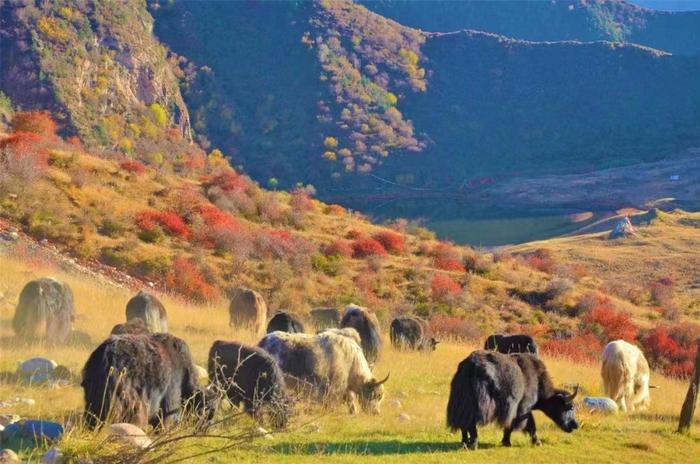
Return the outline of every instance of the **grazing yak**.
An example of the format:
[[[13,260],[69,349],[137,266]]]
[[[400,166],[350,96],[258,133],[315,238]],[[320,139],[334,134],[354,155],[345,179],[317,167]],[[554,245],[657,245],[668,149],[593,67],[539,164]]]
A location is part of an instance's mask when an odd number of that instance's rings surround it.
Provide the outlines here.
[[[267,326],[266,333],[270,333],[275,331],[279,331],[291,333],[304,333],[305,329],[301,321],[294,315],[285,311],[278,311],[271,319]]]
[[[230,401],[237,406],[243,406],[246,412],[261,422],[266,418],[277,429],[282,429],[286,427],[290,414],[290,402],[285,393],[285,383],[283,374],[273,357],[261,348],[248,346],[235,342],[215,341],[209,352],[208,361],[208,373],[212,382],[225,392]]]
[[[447,424],[453,431],[461,430],[463,446],[473,450],[477,448],[477,425],[486,425],[495,421],[504,429],[502,443],[505,447],[511,445],[510,437],[513,430],[524,429],[530,436],[533,445],[540,445],[532,410],[540,410],[557,424],[564,431],[571,432],[579,427],[575,415],[573,401],[578,389],[573,393],[555,388],[543,362],[532,354],[514,354],[508,355],[491,351],[475,351],[459,364],[457,371],[452,380],[449,400],[447,408]]]
[[[92,428],[108,420],[115,422],[128,422],[143,428],[149,424],[154,427],[172,425],[181,411],[194,412],[202,418],[211,419],[216,411],[217,403],[215,398],[199,387],[189,348],[183,340],[168,334],[157,334],[111,336],[95,349],[84,366],[81,386],[84,391],[86,424]]]
[[[134,319],[142,319],[149,332],[154,333],[168,333],[167,313],[162,303],[153,295],[140,290],[136,295],[129,300],[126,307],[126,318],[128,322]]]
[[[504,354],[517,353],[531,353],[537,356],[539,355],[539,349],[535,341],[531,336],[522,334],[510,335],[493,334],[487,338],[484,347],[485,350],[490,350],[497,351]]]
[[[340,311],[334,308],[315,308],[310,311],[310,316],[313,323],[318,330],[329,328],[336,328],[340,327],[341,317]]]
[[[122,335],[127,334],[138,335],[142,335],[151,333],[143,320],[139,318],[129,319],[126,323],[121,323],[114,326],[111,331],[111,335]]]
[[[403,316],[399,316],[393,320],[390,326],[390,338],[392,345],[396,348],[408,348],[421,351],[434,351],[439,342],[433,337],[427,338],[428,331],[426,322],[415,317]]]
[[[70,335],[75,317],[74,301],[73,294],[68,285],[49,278],[41,278],[27,283],[21,292],[12,323],[15,333],[20,337],[26,340],[43,339],[50,345],[57,345],[64,344]]]
[[[361,339],[359,334],[356,329],[349,327],[344,328],[330,328],[318,331],[316,335],[327,334],[333,334],[347,337],[354,341],[359,346],[361,346]]]
[[[649,387],[650,369],[647,361],[639,348],[623,340],[617,340],[607,344],[603,352],[603,359],[601,372],[605,394],[617,403],[621,411],[633,411],[647,408],[650,404]]]
[[[286,376],[287,383],[298,391],[317,398],[328,405],[343,399],[347,402],[351,415],[358,411],[356,401],[359,396],[361,410],[378,415],[384,392],[383,384],[388,380],[389,376],[382,380],[375,379],[359,345],[351,337],[329,331],[313,335],[276,332],[266,335],[258,345],[273,356]]]
[[[367,309],[353,304],[347,306],[340,325],[341,328],[354,328],[359,333],[361,340],[361,347],[366,359],[370,365],[374,364],[378,358],[382,343],[379,330],[379,324],[376,316]]]
[[[267,306],[263,298],[259,293],[246,288],[233,289],[229,307],[230,326],[235,327],[252,328],[255,334],[259,335],[263,334],[267,320],[267,315],[268,311]]]

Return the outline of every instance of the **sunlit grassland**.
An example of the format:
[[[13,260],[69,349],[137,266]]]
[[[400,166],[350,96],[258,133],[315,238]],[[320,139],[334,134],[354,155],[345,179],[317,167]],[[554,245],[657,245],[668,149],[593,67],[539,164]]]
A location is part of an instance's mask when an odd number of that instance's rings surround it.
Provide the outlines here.
[[[272,439],[261,438],[226,452],[199,458],[193,462],[357,462],[397,463],[412,462],[531,462],[536,463],[581,462],[623,462],[642,459],[646,462],[697,462],[700,455],[700,430],[697,423],[690,436],[676,435],[677,417],[687,386],[684,382],[653,375],[652,382],[661,388],[652,391],[652,408],[647,412],[631,415],[606,416],[590,412],[582,407],[578,412],[583,428],[572,434],[564,434],[539,412],[536,417],[543,446],[533,449],[524,435],[516,434],[511,449],[500,447],[500,431],[493,427],[484,428],[480,435],[481,450],[474,452],[461,451],[458,434],[452,434],[445,428],[445,410],[451,377],[458,362],[476,347],[456,342],[445,342],[431,355],[403,352],[387,348],[375,369],[377,377],[391,372],[381,416],[349,415],[345,405],[340,404],[332,411],[322,411],[311,405],[302,405],[289,431],[275,434]],[[0,372],[13,372],[18,361],[34,356],[47,356],[79,373],[91,350],[106,337],[113,325],[123,320],[125,303],[133,292],[88,278],[67,274],[55,269],[28,269],[24,264],[0,254],[2,276],[0,288],[7,298],[0,306]],[[15,343],[10,323],[17,295],[26,281],[44,275],[51,275],[68,282],[74,290],[78,317],[74,328],[85,335],[70,346],[49,349],[39,345],[22,346]],[[228,327],[228,318],[225,306],[208,308],[191,306],[167,297],[162,297],[169,314],[171,332],[187,340],[197,364],[205,366],[208,349],[215,339],[236,339],[254,343],[253,335],[237,333]],[[0,409],[0,413],[14,413],[33,418],[40,417],[64,421],[67,416],[75,417],[82,409],[82,391],[77,382],[70,387],[52,388],[22,385],[3,379],[0,383],[0,400],[21,396],[36,400],[35,406],[21,405]],[[544,358],[558,385],[578,383],[590,395],[600,395],[599,366],[574,364],[566,360]],[[71,434],[59,445],[73,456],[89,455],[99,456],[110,448],[100,445],[100,439],[82,430]],[[172,456],[182,458],[205,446],[217,446],[212,439],[201,439],[194,447],[182,448]]]

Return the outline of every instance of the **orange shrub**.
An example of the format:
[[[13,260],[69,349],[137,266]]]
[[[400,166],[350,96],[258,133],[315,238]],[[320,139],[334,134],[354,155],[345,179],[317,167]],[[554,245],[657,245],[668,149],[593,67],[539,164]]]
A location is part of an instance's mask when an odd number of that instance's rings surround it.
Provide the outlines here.
[[[364,258],[370,256],[383,256],[387,254],[387,252],[382,243],[372,238],[358,238],[352,243],[353,255],[356,258]]]
[[[346,210],[341,205],[333,204],[329,204],[331,205],[327,205],[324,209],[324,213],[330,215],[341,217],[345,215],[346,214]]]
[[[199,214],[204,225],[197,233],[197,239],[205,246],[211,248],[227,249],[235,240],[234,236],[242,233],[243,229],[242,225],[231,215],[222,211],[213,205],[201,205],[199,209]]]
[[[598,360],[603,349],[603,345],[597,337],[591,333],[583,333],[570,338],[558,339],[545,339],[540,344],[540,348],[542,352],[552,356],[567,358],[575,362],[592,362]]]
[[[481,330],[473,323],[467,320],[455,316],[437,315],[430,319],[429,324],[431,334],[437,338],[442,339],[475,340],[479,340],[482,336]]]
[[[637,328],[633,322],[631,316],[627,313],[615,310],[610,307],[604,306],[597,306],[584,315],[582,322],[588,330],[598,335],[602,342],[606,343],[610,341],[621,339],[632,342],[635,340],[637,333]]]
[[[2,153],[3,162],[10,164],[27,164],[29,168],[44,170],[48,165],[49,154],[40,136],[37,133],[20,131],[13,134],[7,137],[0,139],[0,149]]]
[[[217,187],[224,192],[229,193],[239,191],[245,191],[250,187],[250,183],[247,178],[239,174],[233,170],[227,170],[209,178],[204,179],[204,184],[205,188]]]
[[[44,138],[54,139],[56,136],[57,125],[51,116],[48,111],[26,111],[24,112],[18,112],[13,116],[11,124],[14,132],[28,132],[36,134]]]
[[[190,260],[183,257],[179,257],[174,260],[170,271],[167,275],[165,280],[169,289],[193,301],[200,302],[214,302],[220,298],[220,292],[218,288],[208,283],[200,272],[195,263]]]
[[[547,273],[551,273],[554,269],[556,265],[554,259],[550,250],[540,248],[529,254],[525,258],[525,263],[529,266],[539,271]]]
[[[139,161],[135,160],[123,160],[119,165],[122,170],[138,175],[142,175],[146,172],[146,168],[144,164]]]
[[[387,230],[376,233],[373,237],[375,240],[382,244],[383,247],[389,252],[393,254],[399,254],[405,252],[405,237],[401,234],[390,230]]]
[[[434,266],[445,271],[449,271],[466,272],[464,265],[458,260],[453,258],[445,257],[436,257],[434,260]]]
[[[314,204],[312,199],[308,192],[304,189],[300,188],[296,188],[291,192],[290,197],[290,205],[293,211],[302,213],[312,211],[314,208]]]
[[[462,290],[461,285],[448,276],[443,274],[435,274],[431,281],[431,291],[433,299],[437,301],[443,301],[460,294]]]

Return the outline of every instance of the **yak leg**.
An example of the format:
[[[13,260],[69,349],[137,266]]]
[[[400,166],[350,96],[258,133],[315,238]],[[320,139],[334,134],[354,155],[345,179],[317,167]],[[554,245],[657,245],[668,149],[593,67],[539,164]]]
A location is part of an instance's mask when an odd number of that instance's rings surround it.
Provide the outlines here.
[[[528,413],[527,422],[525,427],[525,431],[530,435],[532,445],[536,446],[540,446],[541,442],[538,437],[537,434],[535,421],[532,413]]]
[[[348,405],[350,414],[353,415],[357,414],[358,410],[357,405],[355,392],[349,391],[346,394],[346,401]]]
[[[464,447],[470,450],[476,450],[478,446],[478,436],[477,432],[476,423],[475,423],[467,427],[462,428],[462,443]]]

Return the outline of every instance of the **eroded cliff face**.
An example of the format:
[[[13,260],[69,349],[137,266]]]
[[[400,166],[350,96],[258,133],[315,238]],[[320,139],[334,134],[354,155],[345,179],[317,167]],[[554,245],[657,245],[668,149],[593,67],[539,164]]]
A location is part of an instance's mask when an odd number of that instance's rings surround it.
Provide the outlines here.
[[[0,69],[0,88],[19,106],[26,109],[41,108],[59,109],[66,115],[61,121],[67,131],[75,130],[88,145],[105,149],[120,149],[126,151],[155,151],[155,131],[150,125],[176,129],[183,140],[191,140],[188,111],[181,96],[175,66],[164,48],[153,36],[153,20],[142,1],[99,2],[76,0],[58,2],[24,1],[6,1],[2,7],[2,50],[3,65]]]

